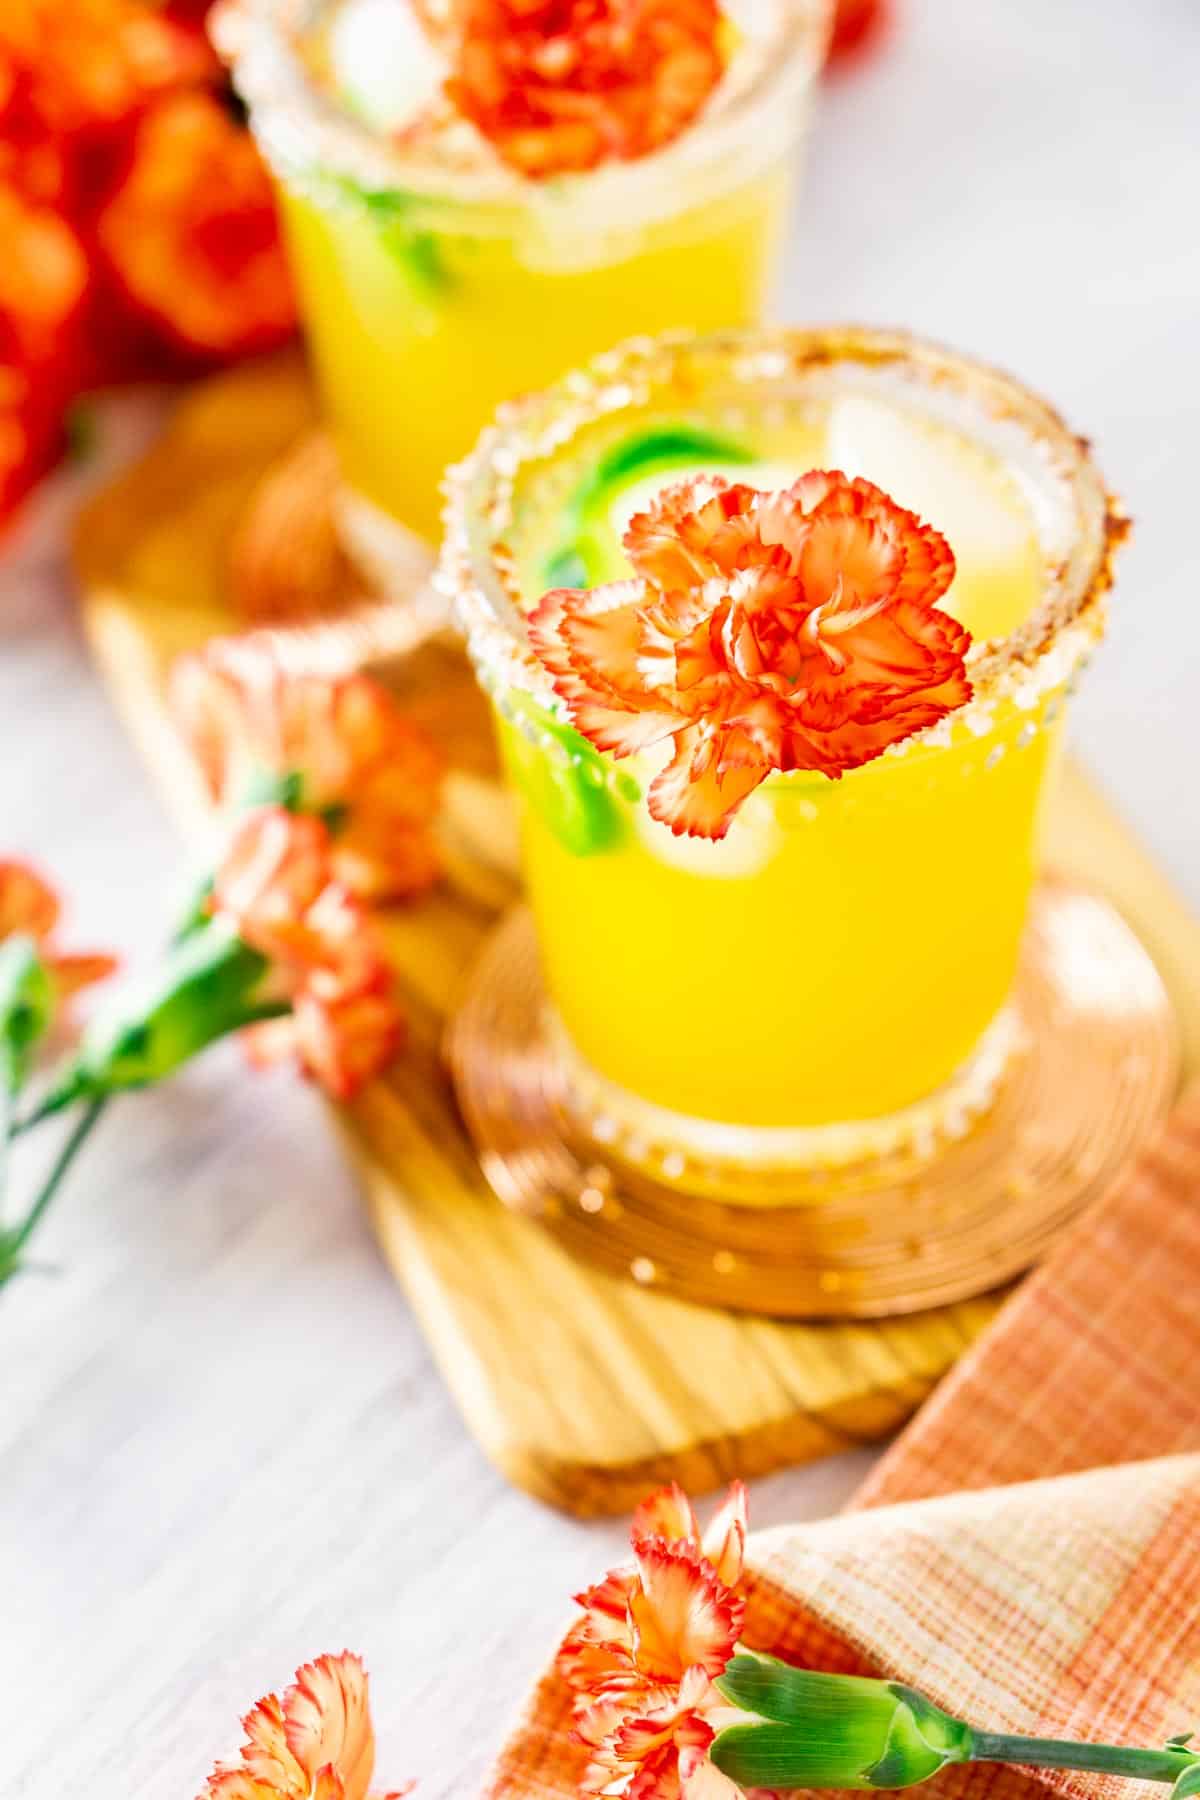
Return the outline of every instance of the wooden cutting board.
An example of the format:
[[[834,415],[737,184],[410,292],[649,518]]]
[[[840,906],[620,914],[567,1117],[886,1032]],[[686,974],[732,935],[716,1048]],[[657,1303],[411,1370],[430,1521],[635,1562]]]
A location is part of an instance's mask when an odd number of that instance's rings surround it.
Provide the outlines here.
[[[386,929],[409,996],[414,1043],[406,1060],[336,1118],[362,1179],[381,1248],[407,1292],[471,1432],[506,1476],[538,1498],[581,1515],[627,1511],[651,1485],[673,1477],[696,1493],[737,1475],[753,1476],[886,1434],[903,1422],[996,1312],[997,1296],[883,1323],[783,1323],[694,1307],[575,1263],[534,1223],[505,1211],[482,1182],[437,1054],[441,1030],[478,945],[512,892],[509,830],[476,781],[489,755],[478,698],[457,657],[444,651],[401,681],[412,707],[459,754],[454,806],[472,844],[495,853],[453,859],[454,878],[425,903],[387,915]],[[90,505],[76,545],[86,624],[105,680],[149,766],[186,826],[203,820],[204,796],[163,704],[163,678],[175,654],[240,626],[229,599],[229,545],[264,474],[314,423],[304,372],[287,358],[218,378],[190,393],[153,453]],[[1054,864],[1107,892],[1157,960],[1179,1012],[1185,1073],[1200,1071],[1200,924],[1080,770],[1068,766],[1055,805],[1048,845]]]

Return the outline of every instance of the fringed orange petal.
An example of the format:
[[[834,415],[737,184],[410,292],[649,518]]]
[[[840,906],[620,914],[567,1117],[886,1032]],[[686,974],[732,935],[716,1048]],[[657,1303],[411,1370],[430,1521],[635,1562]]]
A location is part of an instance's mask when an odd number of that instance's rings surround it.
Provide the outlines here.
[[[339,1656],[324,1656],[298,1670],[295,1683],[281,1699],[272,1695],[259,1702],[243,1721],[246,1737],[239,1764],[220,1764],[210,1777],[201,1800],[366,1800],[374,1758],[374,1739],[369,1713],[366,1675],[360,1660],[346,1651]],[[375,1796],[373,1800],[400,1800],[412,1790],[410,1783],[388,1795]]]
[[[384,954],[372,922],[355,896],[335,881],[330,881],[306,910],[302,922],[307,986],[323,999],[380,990],[390,979]]]
[[[214,880],[212,906],[232,917],[240,936],[267,956],[293,957],[308,934],[304,917],[329,882],[330,836],[320,819],[291,813],[280,807],[265,807],[248,814],[237,827]]]
[[[389,990],[336,994],[326,998],[311,989],[302,991],[294,1003],[296,1046],[303,1067],[337,1100],[348,1101],[392,1063],[404,1048],[407,1024]]]
[[[436,830],[446,759],[426,733],[404,716],[382,684],[362,673],[336,678],[286,673],[267,634],[212,643],[205,652],[180,659],[172,673],[170,695],[173,710],[216,800],[238,803],[253,773],[298,776],[303,808],[334,814],[333,866],[338,879],[362,898],[399,900],[424,892],[442,871]]]
[[[247,1739],[242,1748],[242,1759],[245,1773],[268,1789],[282,1793],[303,1792],[309,1782],[309,1776],[288,1745],[283,1705],[277,1696],[269,1695],[259,1702],[242,1720]]]
[[[646,794],[650,815],[670,828],[675,836],[689,835],[718,841],[724,838],[741,803],[772,773],[772,765],[766,761],[750,762],[723,772],[714,748],[704,752],[701,727],[691,727],[675,737],[676,752],[671,762],[655,778]]]
[[[631,1538],[635,1543],[641,1538],[656,1536],[668,1542],[679,1540],[699,1545],[700,1535],[696,1515],[687,1496],[677,1482],[657,1490],[641,1503],[634,1512],[631,1527]]]
[[[645,511],[632,516],[622,542],[636,571],[664,592],[690,589],[715,575],[732,572],[745,546],[755,537],[752,517],[760,497],[757,490],[715,475],[701,475],[673,484],[658,494]]]
[[[341,1780],[346,1800],[366,1800],[374,1759],[374,1739],[368,1704],[367,1678],[361,1659],[347,1651],[338,1656],[325,1655],[298,1670],[295,1682],[285,1693],[283,1705],[284,1732],[288,1748],[311,1780],[322,1767],[335,1768]]]
[[[60,908],[58,897],[51,885],[29,864],[15,860],[0,860],[0,940],[18,933],[26,934],[40,941],[52,932],[58,919]]]
[[[744,1483],[736,1480],[731,1486],[726,1499],[707,1527],[702,1540],[702,1552],[715,1571],[718,1579],[728,1587],[735,1587],[741,1578],[748,1525],[748,1494]]]
[[[621,758],[639,752],[660,741],[681,725],[681,715],[668,705],[656,703],[628,653],[629,628],[645,594],[644,584],[630,581],[582,595],[573,590],[555,590],[545,595],[529,622],[530,642],[554,678],[554,688],[565,704],[572,723],[597,747]],[[607,642],[622,646],[612,669],[598,665]]]
[[[679,1682],[686,1670],[696,1665],[714,1676],[723,1670],[736,1647],[745,1605],[719,1582],[714,1572],[692,1545],[645,1539],[634,1550],[641,1586],[630,1599],[630,1614],[635,1636],[635,1656],[639,1670],[650,1678]]]
[[[706,1749],[698,1746],[686,1746],[679,1751],[678,1771],[681,1800],[746,1800],[744,1790],[714,1765]]]
[[[589,169],[606,160],[639,158],[679,135],[702,108],[723,73],[731,37],[715,0],[460,0],[452,10],[447,41],[453,67],[444,89],[452,105],[487,137],[501,158],[531,179]]]

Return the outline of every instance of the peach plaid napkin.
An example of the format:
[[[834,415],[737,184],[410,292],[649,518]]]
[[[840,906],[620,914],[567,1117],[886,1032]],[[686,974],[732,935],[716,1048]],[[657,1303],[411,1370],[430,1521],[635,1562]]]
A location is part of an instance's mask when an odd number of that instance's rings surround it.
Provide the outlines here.
[[[1159,1141],[1017,1295],[884,1459],[849,1512],[832,1520],[759,1534],[751,1540],[745,1642],[799,1663],[902,1678],[976,1725],[993,1730],[1152,1744],[1200,1724],[1200,1092],[1197,1085],[1177,1110]],[[568,1800],[575,1792],[583,1753],[571,1742],[568,1696],[551,1668],[535,1688],[485,1788],[485,1800]],[[945,1771],[935,1792],[978,1800],[1027,1800],[1046,1787],[1096,1800],[1146,1800],[1166,1789],[1092,1776],[983,1769]]]

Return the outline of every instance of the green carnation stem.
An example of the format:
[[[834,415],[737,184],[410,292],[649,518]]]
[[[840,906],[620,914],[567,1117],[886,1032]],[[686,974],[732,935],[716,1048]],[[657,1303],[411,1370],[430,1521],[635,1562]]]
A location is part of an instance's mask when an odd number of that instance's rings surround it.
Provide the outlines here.
[[[1171,1784],[1198,1759],[1194,1754],[1181,1748],[1149,1749],[991,1733],[973,1730],[970,1760],[1113,1774]]]
[[[42,1186],[20,1224],[11,1230],[0,1233],[0,1287],[20,1270],[24,1251],[80,1150],[97,1123],[107,1103],[106,1096],[94,1100],[86,1107],[60,1151]]]
[[[717,1735],[710,1750],[714,1764],[742,1786],[782,1789],[889,1790],[919,1785],[951,1764],[989,1762],[1103,1773],[1177,1785],[1178,1800],[1200,1794],[1200,1756],[1179,1739],[1160,1749],[1144,1749],[985,1732],[949,1714],[915,1689],[901,1683],[794,1668],[772,1657],[741,1649],[715,1682],[724,1699],[740,1712]]]
[[[269,961],[242,941],[224,920],[199,921],[169,948],[161,962],[140,982],[123,985],[89,1023],[77,1052],[42,1103],[18,1122],[17,1131],[81,1103],[83,1109],[47,1178],[19,1226],[0,1234],[0,1287],[17,1271],[25,1248],[111,1095],[162,1081],[215,1040],[249,1025],[287,1013],[290,1003],[278,993]]]

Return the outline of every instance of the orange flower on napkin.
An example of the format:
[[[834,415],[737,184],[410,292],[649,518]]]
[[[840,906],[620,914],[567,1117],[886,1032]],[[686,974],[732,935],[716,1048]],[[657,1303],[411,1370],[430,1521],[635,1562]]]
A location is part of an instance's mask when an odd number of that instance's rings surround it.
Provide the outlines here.
[[[242,1720],[246,1736],[237,1764],[219,1764],[208,1780],[200,1800],[367,1800],[374,1766],[375,1742],[369,1708],[367,1675],[360,1659],[347,1651],[338,1656],[325,1655],[302,1667],[282,1698],[268,1694]],[[371,1800],[400,1800],[413,1789],[411,1783],[387,1794],[375,1794]]]
[[[636,1510],[631,1527],[633,1567],[611,1571],[604,1581],[576,1597],[585,1615],[563,1643],[557,1667],[573,1691],[576,1735],[592,1754],[580,1791],[593,1794],[620,1793],[643,1800],[733,1800],[740,1790],[710,1764],[705,1753],[714,1733],[708,1718],[725,1704],[711,1683],[733,1656],[742,1625],[745,1604],[735,1590],[741,1578],[746,1530],[746,1492],[737,1482],[703,1537],[688,1499],[677,1485],[660,1490]]]
[[[404,716],[385,689],[369,675],[334,677],[288,674],[261,642],[232,639],[180,660],[172,674],[171,699],[176,716],[200,763],[212,797],[223,804],[236,803],[263,775],[297,778],[302,808],[333,817],[333,865],[338,878],[360,897],[397,899],[414,896],[429,887],[441,872],[434,825],[440,805],[444,765],[438,749],[422,730]]]
[[[445,87],[450,102],[486,136],[503,159],[526,176],[536,178],[592,168],[608,159],[637,159],[674,139],[694,119],[723,75],[730,31],[715,0],[461,0],[450,26],[453,72]]]
[[[670,487],[630,523],[624,542],[636,576],[590,590],[553,590],[543,598],[530,623],[530,638],[574,724],[597,747],[621,758],[672,738],[675,754],[649,787],[649,811],[676,833],[721,839],[745,798],[773,771],[809,770],[837,779],[966,702],[972,690],[964,668],[970,633],[937,606],[955,574],[954,554],[939,534],[865,480],[816,470],[775,494],[715,477],[696,477]]]

